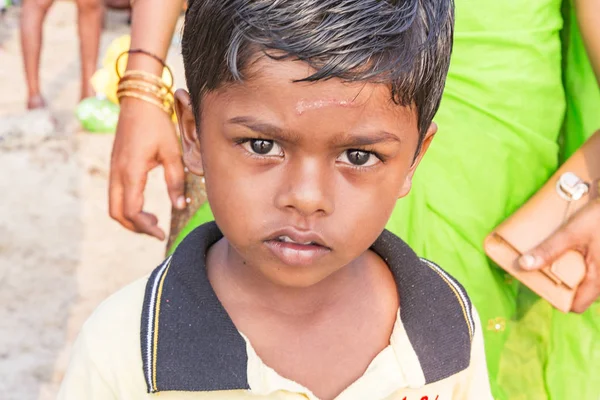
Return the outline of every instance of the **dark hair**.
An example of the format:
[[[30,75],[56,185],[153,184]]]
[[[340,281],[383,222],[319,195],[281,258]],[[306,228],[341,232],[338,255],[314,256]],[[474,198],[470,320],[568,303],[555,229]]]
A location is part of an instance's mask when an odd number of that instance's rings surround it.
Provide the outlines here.
[[[317,71],[301,81],[314,81],[337,78],[348,81],[367,81],[390,84],[393,102],[405,106],[416,105],[419,131],[422,139],[439,106],[449,64],[452,45],[454,14],[453,0],[191,0],[186,14],[182,40],[182,50],[186,79],[196,120],[199,120],[200,102],[202,95],[232,81],[241,80],[251,59],[259,52],[276,59],[292,59],[304,61]]]

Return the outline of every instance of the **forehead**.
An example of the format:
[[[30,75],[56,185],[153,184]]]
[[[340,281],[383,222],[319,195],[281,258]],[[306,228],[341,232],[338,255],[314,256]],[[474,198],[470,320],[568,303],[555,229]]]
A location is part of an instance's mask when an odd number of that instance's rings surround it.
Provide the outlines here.
[[[288,123],[300,122],[308,120],[329,119],[337,120],[337,124],[348,125],[367,124],[376,120],[381,129],[393,130],[399,127],[416,129],[417,125],[416,113],[412,107],[399,106],[393,102],[389,85],[367,82],[346,82],[336,78],[311,82],[297,82],[316,72],[307,63],[300,61],[278,61],[265,56],[254,61],[245,73],[245,79],[207,94],[202,102],[203,111],[220,114],[225,118],[234,118],[234,114],[245,113],[256,116],[273,117]]]

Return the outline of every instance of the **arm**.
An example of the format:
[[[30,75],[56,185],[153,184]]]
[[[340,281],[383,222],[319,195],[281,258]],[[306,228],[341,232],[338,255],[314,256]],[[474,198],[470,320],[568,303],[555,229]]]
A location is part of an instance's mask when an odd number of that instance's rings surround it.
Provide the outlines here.
[[[574,249],[579,251],[585,256],[587,268],[586,276],[577,290],[571,310],[578,313],[584,312],[596,299],[600,298],[600,233],[597,229],[600,225],[600,199],[597,194],[600,189],[600,183],[598,183],[595,200],[590,201],[587,205],[572,217],[559,229],[542,243],[525,255],[519,261],[521,267],[526,270],[535,270],[551,264],[568,250]],[[574,0],[579,26],[589,59],[600,86],[600,0]]]
[[[598,82],[600,86],[600,0],[575,0],[575,7],[580,30],[589,58]]]
[[[165,59],[170,45],[177,20],[183,5],[183,0],[174,0],[170,1],[158,0],[136,0],[132,9],[131,42],[131,48],[141,48]],[[150,58],[138,55],[130,56],[128,63],[127,69],[142,69],[160,76],[162,73],[162,68],[160,64]]]
[[[183,194],[184,176],[180,147],[173,123],[168,115],[155,106],[135,98],[123,98],[112,155],[109,189],[109,210],[112,217],[128,229],[154,236],[162,240],[165,236],[164,232],[159,228],[157,218],[153,215],[143,211],[144,200],[143,195],[148,172],[159,165],[163,166],[170,199],[174,207],[181,209],[186,205]],[[131,48],[141,48],[165,60],[177,19],[182,9],[183,0],[138,0],[133,4],[132,17]],[[162,72],[162,65],[150,57],[139,54],[129,56],[127,70],[143,70],[160,76]]]

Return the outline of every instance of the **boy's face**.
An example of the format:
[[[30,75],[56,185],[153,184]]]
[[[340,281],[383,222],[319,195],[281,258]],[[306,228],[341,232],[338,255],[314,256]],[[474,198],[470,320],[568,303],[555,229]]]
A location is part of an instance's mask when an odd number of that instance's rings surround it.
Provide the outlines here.
[[[255,268],[275,283],[288,286],[305,287],[316,283],[356,260],[372,245],[384,228],[398,199],[409,192],[413,173],[435,132],[435,124],[430,128],[418,158],[413,162],[418,140],[417,117],[415,111],[392,103],[388,86],[361,82],[345,83],[337,79],[312,83],[293,83],[313,73],[306,63],[295,61],[275,61],[263,56],[254,65],[247,80],[210,93],[203,97],[198,133],[186,91],[177,92],[177,110],[181,130],[185,163],[193,173],[205,175],[207,194],[216,222],[234,251],[230,253],[239,261]]]

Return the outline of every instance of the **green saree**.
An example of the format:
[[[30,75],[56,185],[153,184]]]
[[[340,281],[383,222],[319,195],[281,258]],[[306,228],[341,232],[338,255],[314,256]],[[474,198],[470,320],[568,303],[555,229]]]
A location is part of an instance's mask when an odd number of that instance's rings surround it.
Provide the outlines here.
[[[501,358],[497,383],[503,390],[504,398],[515,399],[599,399],[600,393],[600,302],[596,302],[582,315],[564,314],[554,309],[529,291],[521,288],[517,296],[517,313],[514,318],[515,327],[508,337]],[[600,90],[586,55],[573,10],[569,7],[565,12],[565,28],[563,34],[563,75],[566,98],[566,111],[561,140],[561,159],[565,159],[578,149],[592,133],[600,128]]]
[[[600,96],[577,33],[569,36],[566,69],[562,62],[561,29],[563,25],[560,0],[505,1],[477,0],[456,0],[456,24],[455,45],[448,79],[440,110],[436,116],[439,132],[416,174],[411,194],[398,202],[387,228],[404,238],[418,254],[439,263],[465,286],[480,314],[484,331],[490,379],[496,399],[597,399],[600,395],[600,380],[592,384],[592,377],[600,368],[600,308],[595,306],[583,316],[559,314],[488,260],[482,249],[483,239],[497,224],[512,213],[540,187],[558,166],[559,134],[565,121],[565,150],[572,153],[595,128],[600,127]],[[206,203],[180,234],[177,243],[195,227],[213,218]],[[565,87],[567,93],[578,92],[584,99],[565,96]],[[563,69],[567,78],[563,85]],[[596,122],[587,116],[596,115]]]

